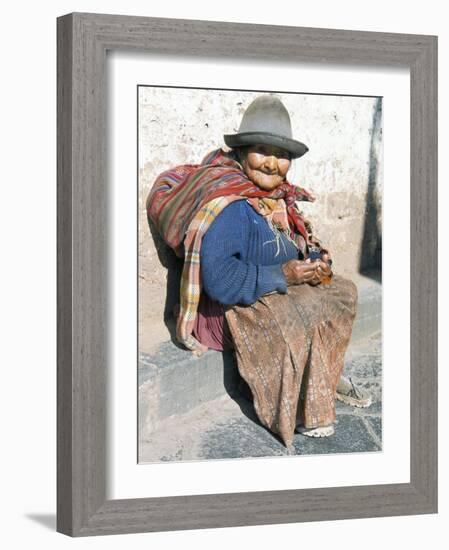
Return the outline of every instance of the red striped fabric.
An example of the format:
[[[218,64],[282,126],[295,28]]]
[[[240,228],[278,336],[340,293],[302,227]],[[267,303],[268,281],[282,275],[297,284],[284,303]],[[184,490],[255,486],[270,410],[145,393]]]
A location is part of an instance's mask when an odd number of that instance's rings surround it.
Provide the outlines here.
[[[221,148],[208,154],[199,165],[186,164],[164,172],[158,176],[147,199],[147,213],[168,245],[182,256],[182,244],[189,225],[193,218],[203,205],[217,197],[235,195],[249,198],[264,197],[275,199],[284,199],[287,206],[287,212],[293,239],[297,233],[308,242],[308,237],[303,218],[295,206],[295,201],[307,201],[311,200],[310,194],[303,188],[292,185],[286,181],[272,191],[263,191],[247,178],[233,152],[226,153]]]
[[[282,227],[298,245],[299,249],[304,253],[305,243],[310,242],[304,219],[296,208],[295,201],[303,201],[314,200],[307,191],[286,181],[272,191],[263,191],[251,182],[246,176],[232,151],[227,153],[220,149],[207,155],[200,165],[182,165],[162,173],[156,180],[147,200],[147,213],[164,240],[180,257],[184,257],[184,266],[181,279],[180,300],[180,312],[177,322],[177,339],[196,354],[200,355],[207,350],[192,334],[194,328],[201,291],[200,249],[203,236],[222,209],[233,201],[246,199],[259,212],[257,199],[270,199],[279,206],[271,210],[274,222],[279,222]]]

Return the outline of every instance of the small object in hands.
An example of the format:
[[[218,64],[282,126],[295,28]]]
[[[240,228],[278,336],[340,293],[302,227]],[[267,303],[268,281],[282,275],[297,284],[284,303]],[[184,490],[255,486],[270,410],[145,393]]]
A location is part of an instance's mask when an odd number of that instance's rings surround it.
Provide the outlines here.
[[[327,252],[323,252],[319,247],[315,246],[310,246],[309,249],[309,253],[308,257],[311,261],[315,261],[316,260],[321,259],[324,254],[327,254]],[[332,266],[332,260],[329,259],[325,262],[330,266]]]
[[[321,259],[323,255],[322,251],[319,247],[315,246],[310,246],[309,249],[309,253],[308,257],[311,261],[315,261]],[[330,284],[332,280],[332,273],[331,275],[322,279],[321,283],[324,284]],[[333,260],[329,259],[325,261],[330,268],[332,265],[332,261]]]
[[[317,260],[321,258],[321,251],[318,247],[312,246],[309,249],[309,256],[308,256],[311,261],[313,261]]]

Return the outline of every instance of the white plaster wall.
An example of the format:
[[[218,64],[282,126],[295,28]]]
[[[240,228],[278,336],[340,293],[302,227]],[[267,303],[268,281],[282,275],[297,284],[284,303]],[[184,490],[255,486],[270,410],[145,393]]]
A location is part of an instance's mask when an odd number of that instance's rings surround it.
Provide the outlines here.
[[[312,222],[316,234],[331,251],[336,272],[351,277],[360,270],[361,264],[365,266],[378,261],[381,230],[382,158],[381,99],[369,97],[293,94],[277,94],[290,112],[294,137],[308,145],[310,152],[292,163],[288,178],[294,184],[302,185],[318,197],[314,204],[301,203],[300,207]],[[223,134],[237,132],[244,110],[260,92],[148,87],[141,86],[139,91],[139,212],[141,349],[146,349],[169,335],[160,319],[166,305],[167,283],[167,268],[162,265],[148,227],[145,209],[146,198],[157,175],[161,172],[178,164],[199,163],[208,152],[224,145]],[[169,265],[171,260],[159,246],[159,252]]]

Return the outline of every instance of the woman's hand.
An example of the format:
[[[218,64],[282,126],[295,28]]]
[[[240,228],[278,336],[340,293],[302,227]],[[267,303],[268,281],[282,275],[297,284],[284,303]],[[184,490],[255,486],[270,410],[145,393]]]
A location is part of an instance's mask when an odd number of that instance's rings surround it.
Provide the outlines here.
[[[313,283],[317,276],[318,262],[312,262],[309,260],[291,260],[282,265],[282,269],[288,285],[299,285],[305,283]]]
[[[332,264],[332,262],[329,251],[326,249],[322,248],[321,251],[321,260],[326,263],[330,261],[330,264]]]
[[[325,255],[324,254],[322,259],[316,260],[312,263],[316,268],[314,276],[309,283],[313,286],[320,284],[324,280],[328,279],[332,277],[332,271],[331,267],[327,262]]]
[[[282,269],[286,279],[287,285],[297,285],[307,283],[313,286],[320,284],[324,280],[328,279],[332,277],[332,270],[328,262],[331,259],[327,250],[323,250],[322,258],[314,261],[306,260],[291,260],[282,265]]]

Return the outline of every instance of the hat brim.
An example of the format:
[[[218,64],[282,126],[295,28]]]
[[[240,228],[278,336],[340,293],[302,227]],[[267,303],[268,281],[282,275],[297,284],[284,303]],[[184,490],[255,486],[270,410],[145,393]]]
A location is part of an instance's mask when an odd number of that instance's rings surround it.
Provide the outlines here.
[[[264,132],[246,132],[242,133],[228,135],[224,135],[224,140],[227,145],[232,148],[261,144],[268,145],[273,145],[288,151],[292,156],[292,158],[298,158],[304,155],[309,149],[304,143],[275,134]]]

